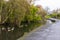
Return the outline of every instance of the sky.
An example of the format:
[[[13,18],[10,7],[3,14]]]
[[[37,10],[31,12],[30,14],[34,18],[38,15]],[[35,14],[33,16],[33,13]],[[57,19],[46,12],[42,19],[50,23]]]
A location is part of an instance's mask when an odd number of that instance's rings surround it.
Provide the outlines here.
[[[44,8],[48,7],[50,10],[51,11],[55,9],[60,8],[60,0],[37,0],[39,1],[35,1],[35,5],[42,5],[43,9]]]

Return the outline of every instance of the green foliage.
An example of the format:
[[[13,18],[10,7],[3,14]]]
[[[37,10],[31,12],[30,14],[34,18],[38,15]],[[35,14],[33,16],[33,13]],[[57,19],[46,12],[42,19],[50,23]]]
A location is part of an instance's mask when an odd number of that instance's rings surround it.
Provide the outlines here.
[[[37,7],[35,7],[34,5],[30,5],[26,0],[10,0],[7,2],[3,0],[0,1],[0,15],[1,15],[1,24],[6,24],[6,23],[9,24],[9,26],[14,26],[14,27],[17,26],[20,27],[21,26],[21,23],[23,25],[23,28],[24,28],[25,24],[31,24],[33,22],[35,23],[35,22],[40,22],[40,25],[42,22],[39,21],[44,21],[44,18],[43,17],[45,16],[45,11],[43,9],[42,12],[40,11],[40,14],[36,13],[39,12]],[[7,26],[8,27],[8,26]],[[29,27],[30,27],[30,26]]]
[[[16,40],[15,38],[16,38],[16,37],[14,38],[14,36],[17,36],[18,37],[19,36],[19,37],[24,34],[25,32],[33,30],[35,28],[43,24],[42,23],[44,23],[44,20],[45,18],[44,17],[45,16],[45,11],[43,9],[42,12],[41,11],[39,12],[38,8],[33,5],[31,5],[26,0],[9,0],[9,1],[0,0],[0,26],[1,26],[1,30],[2,28],[5,28],[3,29],[4,32],[3,32],[3,34],[6,34],[5,32],[8,32],[8,34],[9,36],[8,37],[10,39],[10,37],[11,35],[9,35],[9,34],[12,34],[13,38],[12,39]],[[5,38],[4,40],[6,40]],[[39,12],[39,13],[36,12]],[[39,14],[39,13],[41,13]],[[9,30],[10,30],[10,31]],[[8,32],[9,31],[9,32]],[[3,35],[4,36],[4,35]]]
[[[53,13],[51,14],[46,16],[46,18],[55,18],[60,19],[60,13]]]
[[[52,17],[50,15],[46,15],[45,18],[48,19]]]
[[[11,37],[12,39],[16,40],[15,38],[17,37],[20,37],[23,36],[25,32],[30,32],[32,30],[38,27],[44,23],[45,23],[44,20],[45,19],[44,16],[45,16],[45,11],[43,9],[42,12],[41,11],[39,12],[39,11],[37,7],[35,7],[34,5],[31,5],[26,0],[10,0],[6,2],[6,1],[3,0],[0,0],[0,18],[1,20],[0,20],[0,26],[1,26],[1,28],[4,28],[3,32],[4,31],[3,34],[5,34],[5,32],[8,32],[9,31],[9,33],[8,34],[9,36],[8,37],[10,39],[10,36],[13,36],[13,38]],[[38,11],[39,13],[37,13]],[[5,38],[4,40],[6,40]],[[13,34],[11,35],[11,34]],[[39,14],[40,13],[40,14]],[[9,31],[10,30],[10,31]],[[4,35],[3,36],[4,36]],[[15,38],[14,38],[15,37]]]
[[[3,0],[0,2],[0,12],[2,19],[1,18],[1,23],[3,23],[7,22],[7,20],[9,24],[10,23],[15,24],[19,26],[21,22],[25,16],[27,9],[25,8],[28,8],[29,4],[24,0],[10,0],[7,2]],[[10,21],[8,21],[8,20],[9,20]]]
[[[37,21],[41,20],[41,16],[37,14],[38,8],[32,5],[30,8],[30,13],[28,14],[26,14],[24,21],[30,21],[28,22],[33,21]]]
[[[50,17],[55,18],[57,17],[57,13],[53,13],[49,15]]]

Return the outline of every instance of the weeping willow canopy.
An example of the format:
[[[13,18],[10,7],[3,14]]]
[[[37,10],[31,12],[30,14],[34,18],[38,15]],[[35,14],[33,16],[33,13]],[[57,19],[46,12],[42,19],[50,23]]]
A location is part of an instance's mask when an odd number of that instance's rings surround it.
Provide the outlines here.
[[[4,0],[0,0],[0,24],[2,24],[8,21],[10,23],[20,25],[20,24],[24,17],[26,13],[27,9],[29,9],[30,6],[29,5],[26,0],[10,0],[6,1]]]

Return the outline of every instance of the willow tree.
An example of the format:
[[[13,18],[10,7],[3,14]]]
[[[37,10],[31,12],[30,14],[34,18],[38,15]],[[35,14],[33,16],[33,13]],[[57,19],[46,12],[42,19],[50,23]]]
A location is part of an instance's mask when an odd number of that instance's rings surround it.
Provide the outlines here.
[[[1,19],[1,23],[0,24],[3,24],[7,22],[8,23],[15,25],[20,26],[20,24],[24,17],[26,13],[27,9],[29,9],[29,5],[26,0],[7,0],[9,1],[0,0],[0,9]]]

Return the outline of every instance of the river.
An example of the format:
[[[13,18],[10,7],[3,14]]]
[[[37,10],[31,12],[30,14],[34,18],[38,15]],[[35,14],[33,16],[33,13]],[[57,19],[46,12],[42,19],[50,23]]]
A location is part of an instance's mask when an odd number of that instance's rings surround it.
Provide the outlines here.
[[[49,21],[47,21],[46,25],[43,25],[45,26],[40,29],[36,30],[36,31],[31,33],[24,38],[24,40],[60,40],[60,21],[59,20],[57,21],[54,23],[53,23]]]

